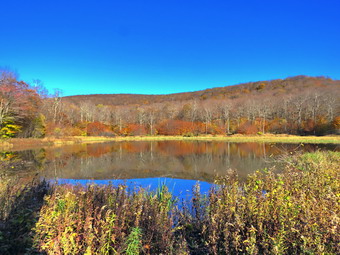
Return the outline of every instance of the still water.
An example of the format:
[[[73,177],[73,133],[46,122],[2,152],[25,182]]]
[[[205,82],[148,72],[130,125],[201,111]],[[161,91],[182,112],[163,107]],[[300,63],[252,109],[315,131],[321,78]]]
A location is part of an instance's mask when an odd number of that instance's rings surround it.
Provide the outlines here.
[[[117,142],[90,144],[69,145],[57,147],[50,147],[30,150],[0,153],[2,158],[13,163],[8,165],[7,171],[11,174],[26,176],[37,175],[50,181],[59,183],[82,184],[92,183],[103,184],[111,183],[116,184],[125,184],[130,187],[144,187],[153,190],[161,184],[166,184],[174,194],[182,196],[191,191],[193,185],[199,182],[202,192],[208,191],[217,176],[224,176],[231,169],[236,171],[241,180],[258,169],[274,167],[276,158],[288,153],[295,153],[301,151],[330,150],[340,150],[336,145],[307,145],[303,146],[292,144],[237,143],[190,141],[145,141],[141,142]]]

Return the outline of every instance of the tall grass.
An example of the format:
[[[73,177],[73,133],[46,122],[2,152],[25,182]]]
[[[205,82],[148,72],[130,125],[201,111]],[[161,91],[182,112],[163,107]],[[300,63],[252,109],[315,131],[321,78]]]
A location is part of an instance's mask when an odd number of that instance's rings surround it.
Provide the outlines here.
[[[64,185],[66,186],[56,186],[51,194],[45,198],[45,205],[40,212],[41,216],[36,226],[36,245],[42,250],[54,254],[117,254],[138,254],[138,252],[149,254],[169,254],[174,245],[173,224],[172,216],[174,207],[171,194],[164,189],[161,193],[149,193],[142,190],[128,192],[125,186],[114,187],[110,185],[106,186],[100,186],[94,185],[86,187]]]
[[[235,176],[230,176],[220,181],[220,187],[210,192],[207,201],[207,205],[203,215],[198,218],[194,215],[184,215],[181,225],[185,226],[184,230],[184,237],[194,243],[193,239],[202,245],[195,247],[190,247],[192,251],[199,249],[201,254],[207,253],[212,254],[235,254],[239,253],[252,254],[340,254],[339,237],[339,196],[340,192],[339,173],[340,153],[309,153],[294,159],[289,159],[287,167],[283,173],[276,175],[269,171],[259,171],[249,177],[245,184],[239,184]],[[201,235],[192,236],[193,229],[198,229]],[[202,203],[193,206],[200,208]]]
[[[28,179],[24,180],[20,180],[16,178],[6,178],[3,174],[0,177],[0,254],[20,254],[32,252],[35,250],[33,246],[33,234],[32,229],[35,225],[38,219],[38,213],[42,205],[44,195],[45,195],[48,189],[48,185],[47,182]]]
[[[179,203],[164,186],[154,192],[146,191],[141,189],[129,190],[124,186],[78,186],[64,185],[51,187],[39,212],[40,218],[33,228],[28,231],[34,240],[33,245],[27,248],[49,254],[340,254],[339,217],[340,182],[339,175],[340,152],[318,152],[294,156],[285,160],[285,169],[278,174],[267,170],[258,171],[248,177],[246,182],[240,183],[236,174],[231,174],[217,181],[218,186],[205,195],[201,194],[198,185],[194,187],[191,201],[185,201],[179,207]],[[9,213],[2,212],[4,222]],[[8,206],[3,211],[11,211]]]

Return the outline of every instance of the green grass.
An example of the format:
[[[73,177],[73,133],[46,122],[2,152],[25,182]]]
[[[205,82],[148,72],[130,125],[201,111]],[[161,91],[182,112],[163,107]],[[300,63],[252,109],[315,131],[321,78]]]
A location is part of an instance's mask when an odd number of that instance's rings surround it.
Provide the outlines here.
[[[23,224],[21,239],[26,238],[21,247],[33,251],[51,254],[339,254],[340,196],[340,180],[339,176],[340,152],[317,152],[293,156],[282,159],[285,164],[279,174],[266,170],[260,170],[249,176],[245,182],[240,182],[236,174],[230,174],[216,181],[217,187],[203,197],[199,190],[199,186],[194,187],[194,195],[190,201],[180,202],[163,186],[154,192],[144,190],[128,191],[125,186],[78,186],[64,185],[49,187],[44,183],[30,182],[22,186],[13,181],[0,183],[0,201],[6,204],[1,213],[0,246],[4,254],[15,254],[17,230]],[[23,215],[17,212],[24,211],[28,204],[37,202],[42,193],[46,194],[43,203],[38,207],[32,207],[35,212]]]

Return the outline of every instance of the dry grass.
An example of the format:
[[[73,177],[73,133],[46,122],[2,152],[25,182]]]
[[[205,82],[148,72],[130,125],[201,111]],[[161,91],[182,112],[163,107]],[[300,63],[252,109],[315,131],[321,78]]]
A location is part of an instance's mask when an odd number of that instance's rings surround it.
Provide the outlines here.
[[[48,146],[54,146],[70,144],[85,143],[93,143],[117,141],[167,141],[165,140],[174,141],[176,140],[181,141],[185,140],[192,141],[220,141],[240,143],[245,142],[283,143],[319,143],[340,144],[340,136],[305,136],[283,135],[275,135],[267,134],[265,135],[259,135],[249,136],[243,135],[221,136],[196,136],[192,137],[174,136],[139,136],[117,137],[93,137],[95,136],[85,137],[81,136],[57,138],[51,137],[40,139],[33,139],[29,138],[23,139],[11,139],[3,141],[0,141],[0,149],[5,150],[13,149],[13,150],[34,148]]]
[[[255,135],[251,136],[243,135],[221,136],[209,136],[211,135],[203,136],[186,137],[180,136],[138,136],[124,137],[110,138],[107,140],[118,141],[143,141],[166,140],[182,140],[205,141],[214,141],[237,142],[254,142],[277,143],[329,143],[340,144],[340,136],[305,136],[283,135],[269,135]]]

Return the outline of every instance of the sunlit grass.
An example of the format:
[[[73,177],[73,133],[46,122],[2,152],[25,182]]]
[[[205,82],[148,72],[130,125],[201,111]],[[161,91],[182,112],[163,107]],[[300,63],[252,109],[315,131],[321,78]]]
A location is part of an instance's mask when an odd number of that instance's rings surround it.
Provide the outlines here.
[[[221,136],[214,136],[210,135],[204,136],[203,135],[190,137],[178,136],[135,136],[119,137],[121,136],[113,137],[96,137],[92,136],[86,137],[82,136],[55,138],[50,137],[41,139],[12,139],[4,141],[0,141],[0,149],[9,149],[14,148],[25,149],[42,146],[55,146],[71,144],[86,143],[94,143],[116,141],[221,141],[238,143],[249,142],[276,143],[306,143],[340,144],[340,136],[305,136],[283,135],[275,135],[267,134],[265,135],[255,135],[251,136],[243,135]]]
[[[259,135],[249,136],[243,135],[221,136],[214,136],[209,135],[205,136],[196,136],[192,137],[174,136],[140,136],[122,137],[112,138],[113,141],[142,141],[167,140],[171,140],[206,141],[215,141],[238,142],[254,142],[277,143],[336,143],[334,144],[340,143],[340,136],[326,136],[322,137],[316,136],[304,136],[282,135]]]

